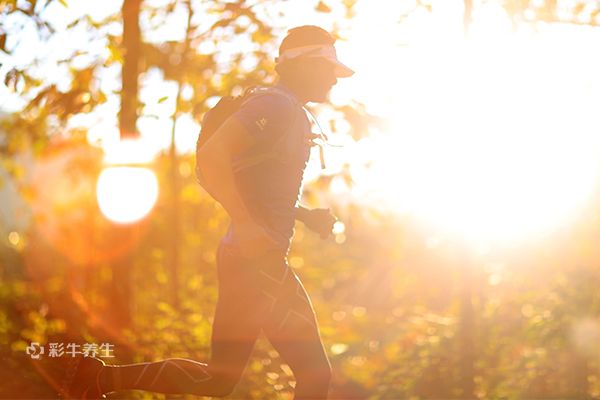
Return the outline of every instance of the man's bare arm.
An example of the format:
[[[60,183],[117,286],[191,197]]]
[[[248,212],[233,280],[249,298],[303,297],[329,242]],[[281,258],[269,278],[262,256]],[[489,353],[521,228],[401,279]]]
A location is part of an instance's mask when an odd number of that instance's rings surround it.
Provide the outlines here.
[[[244,224],[251,221],[250,215],[235,185],[232,163],[233,158],[249,147],[252,143],[252,139],[241,123],[234,118],[229,118],[198,151],[197,160],[202,178],[203,186],[225,209],[235,223]]]
[[[202,185],[225,209],[232,219],[233,233],[243,255],[248,258],[257,257],[278,246],[274,239],[270,237],[263,227],[254,221],[236,187],[232,165],[232,160],[243,151],[253,144],[253,139],[240,122],[233,118],[229,118],[198,151],[197,158]]]

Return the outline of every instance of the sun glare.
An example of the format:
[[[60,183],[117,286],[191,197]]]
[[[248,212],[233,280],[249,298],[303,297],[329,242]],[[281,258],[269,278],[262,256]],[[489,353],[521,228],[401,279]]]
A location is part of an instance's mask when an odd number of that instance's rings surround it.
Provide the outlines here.
[[[380,52],[376,63],[367,56],[355,66],[366,87],[362,92],[389,99],[382,114],[390,123],[389,131],[372,134],[364,151],[371,151],[372,166],[355,172],[356,193],[379,193],[379,201],[399,213],[411,215],[437,231],[480,241],[516,241],[546,233],[569,221],[589,197],[598,181],[600,136],[592,129],[600,100],[593,87],[598,84],[596,71],[600,66],[600,59],[588,50],[593,46],[588,40],[583,43],[577,29],[543,25],[537,32],[524,30],[514,32],[508,19],[496,10],[476,16],[469,39],[430,41]],[[369,54],[370,50],[366,48],[354,50],[355,54]],[[373,43],[369,37],[362,36],[362,43]]]
[[[131,223],[139,220],[146,216],[152,209],[158,197],[158,182],[154,173],[147,168],[118,166],[119,167],[109,167],[103,170],[97,182],[97,199],[101,211],[109,220],[119,223]]]

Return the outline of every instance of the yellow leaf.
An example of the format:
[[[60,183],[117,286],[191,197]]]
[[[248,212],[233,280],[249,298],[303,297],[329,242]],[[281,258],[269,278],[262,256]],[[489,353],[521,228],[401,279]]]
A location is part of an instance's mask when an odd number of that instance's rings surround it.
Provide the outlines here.
[[[332,11],[330,7],[322,1],[320,1],[315,8],[316,11],[319,12],[325,13],[329,13]]]

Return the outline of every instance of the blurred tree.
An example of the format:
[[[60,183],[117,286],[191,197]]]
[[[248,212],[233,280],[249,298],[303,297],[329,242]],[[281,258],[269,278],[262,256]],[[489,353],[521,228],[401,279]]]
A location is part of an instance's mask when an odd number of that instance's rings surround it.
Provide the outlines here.
[[[123,29],[122,45],[122,64],[119,121],[120,140],[133,139],[139,137],[136,126],[139,106],[138,101],[138,80],[140,71],[142,39],[139,24],[140,11],[142,0],[124,0],[121,9],[121,13]],[[115,310],[113,318],[116,325],[119,329],[131,327],[132,309],[132,293],[131,269],[132,259],[127,254],[111,263],[111,294],[110,298],[113,304],[111,308]]]

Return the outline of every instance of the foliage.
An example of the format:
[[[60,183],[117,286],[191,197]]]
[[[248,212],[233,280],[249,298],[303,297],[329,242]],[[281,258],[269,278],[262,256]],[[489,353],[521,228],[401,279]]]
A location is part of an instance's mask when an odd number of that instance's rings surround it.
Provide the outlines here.
[[[304,282],[316,308],[323,340],[334,369],[332,396],[339,398],[466,398],[469,383],[476,398],[600,398],[600,296],[598,292],[598,212],[590,209],[570,233],[559,233],[525,249],[502,249],[486,257],[468,252],[458,243],[434,240],[411,228],[409,222],[352,204],[334,204],[335,211],[344,218],[346,230],[323,242],[298,223],[289,262]],[[173,198],[163,189],[151,217],[133,226],[120,226],[103,219],[95,201],[95,183],[101,168],[101,155],[69,121],[118,100],[119,90],[99,83],[124,60],[119,28],[121,17],[117,12],[98,21],[84,15],[63,28],[73,34],[85,33],[102,43],[103,53],[81,48],[56,63],[69,77],[64,83],[46,75],[36,61],[11,67],[4,76],[5,85],[27,101],[22,111],[2,119],[0,149],[2,167],[12,173],[33,213],[31,230],[7,237],[4,231],[0,251],[0,349],[4,364],[0,380],[0,393],[35,398],[53,397],[53,391],[24,352],[28,343],[107,341],[115,344],[116,362],[147,361],[170,357],[208,358],[212,315],[217,297],[214,250],[228,223],[224,211],[193,181],[194,158],[187,156],[178,157],[179,264],[176,276],[172,273],[169,247]],[[184,38],[154,41],[151,34],[186,7],[186,2],[170,1],[163,5],[144,3],[141,16],[148,36],[142,46],[142,76],[153,70],[192,94],[176,98],[175,113],[201,116],[216,96],[271,79],[274,29],[255,5],[241,0],[230,2],[191,2],[193,14]],[[292,398],[293,375],[285,363],[262,338],[233,397],[272,399]],[[57,31],[43,11],[50,7],[69,7],[69,1],[1,1],[0,16],[5,22],[15,16],[34,25],[42,41],[50,41]],[[114,266],[131,271],[131,304],[119,304],[131,309],[132,321],[123,331],[113,306],[121,294],[112,287]],[[350,135],[358,140],[375,121],[360,104],[337,109],[351,125]],[[152,163],[162,189],[170,186],[171,159],[162,154]],[[309,186],[304,201],[316,207],[321,193],[328,191],[333,177],[325,176]],[[242,35],[252,45],[223,62],[218,48]],[[19,30],[0,31],[0,50],[8,54],[18,50]],[[314,1],[317,13],[328,13],[340,6],[351,17],[354,1]],[[161,395],[126,393],[123,398],[165,398]],[[16,155],[31,152],[34,164],[23,164]],[[138,117],[150,116],[149,107],[140,103]],[[525,2],[504,2],[508,8]]]

